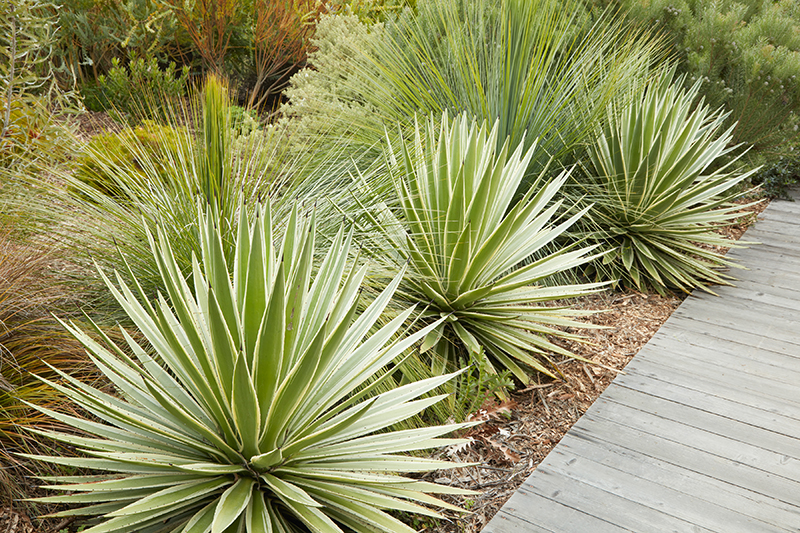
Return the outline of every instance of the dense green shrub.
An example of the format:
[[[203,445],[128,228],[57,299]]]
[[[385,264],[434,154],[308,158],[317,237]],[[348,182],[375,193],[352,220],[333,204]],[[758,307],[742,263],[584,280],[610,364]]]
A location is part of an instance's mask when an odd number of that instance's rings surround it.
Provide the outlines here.
[[[127,175],[131,181],[138,179],[145,182],[154,178],[166,183],[170,179],[167,174],[173,172],[172,162],[179,158],[187,134],[184,129],[160,125],[151,121],[145,121],[135,127],[125,129],[120,132],[106,133],[93,137],[78,158],[74,176],[78,180],[107,195],[121,199],[125,196],[124,185],[119,180],[119,175]]]
[[[99,75],[94,99],[99,110],[109,110],[123,114],[119,119],[164,119],[179,99],[188,94],[189,69],[186,65],[176,72],[175,62],[170,62],[163,71],[155,57],[143,58],[132,57],[126,66],[122,65],[118,58],[113,58],[107,75]]]
[[[60,91],[56,84],[51,65],[51,50],[58,28],[50,14],[52,4],[38,0],[25,0],[17,1],[3,0],[0,4],[0,167],[7,169],[37,161],[51,161],[65,155],[70,147],[65,121],[66,117],[74,109],[70,94]]]
[[[315,228],[294,211],[281,238],[274,234],[270,208],[259,206],[251,219],[241,212],[233,257],[227,262],[222,252],[224,236],[210,206],[197,223],[202,244],[191,282],[181,274],[165,232],[159,228],[157,241],[150,237],[153,259],[158,264],[166,297],[154,302],[135,285],[115,284],[103,274],[107,286],[149,343],[158,359],[130,336],[125,336],[132,357],[110,341],[103,347],[71,324],[69,331],[84,344],[101,371],[121,392],[116,397],[61,373],[66,385],[52,384],[91,415],[91,420],[40,408],[42,412],[82,432],[37,432],[83,449],[89,457],[34,456],[50,463],[100,470],[98,475],[47,478],[49,488],[70,493],[41,499],[46,502],[90,504],[55,516],[79,514],[99,517],[100,524],[86,531],[154,533],[167,531],[263,533],[267,531],[335,533],[410,533],[414,531],[386,511],[439,516],[432,508],[458,509],[434,495],[472,493],[396,474],[464,466],[404,453],[465,442],[442,437],[465,424],[382,432],[442,398],[417,398],[454,376],[448,375],[409,384],[368,400],[360,389],[367,379],[420,340],[436,323],[410,336],[395,336],[414,309],[408,309],[381,330],[372,330],[403,275],[402,271],[362,313],[357,312],[365,269],[347,265],[352,236],[340,231],[318,269],[314,268]]]
[[[800,144],[792,144],[777,154],[773,154],[768,158],[761,158],[765,163],[750,177],[751,183],[758,184],[761,192],[768,197],[792,200],[788,193],[788,188],[800,182]]]
[[[364,23],[354,14],[322,15],[317,25],[312,42],[315,50],[309,54],[309,61],[313,68],[305,68],[293,76],[285,92],[288,102],[281,109],[282,117],[279,121],[279,128],[289,131],[302,151],[303,143],[313,143],[316,138],[326,136],[330,139],[346,139],[354,136],[359,145],[368,146],[375,142],[375,134],[383,129],[383,122],[375,106],[368,103],[359,86],[352,81],[359,77],[361,69],[365,68],[363,61],[364,54],[371,54],[377,42],[387,37],[383,23]],[[375,146],[372,152],[373,159],[380,156],[380,148]],[[369,85],[369,80],[364,80],[363,86]]]
[[[131,56],[146,57],[157,57],[162,60],[179,55],[180,43],[185,37],[177,32],[178,27],[173,14],[158,1],[150,0],[63,0],[56,11],[60,27],[54,61],[60,72],[60,78],[66,83],[76,81],[82,86],[93,82],[112,68],[112,60]]]
[[[259,108],[276,97],[287,81],[289,74],[304,63],[308,48],[308,36],[313,32],[315,19],[325,9],[324,4],[315,0],[247,0],[240,2],[221,0],[199,0],[195,2],[140,0],[67,0],[58,11],[59,22],[66,29],[60,35],[57,50],[57,63],[64,81],[78,80],[87,93],[94,93],[94,82],[114,68],[114,61],[129,57],[155,58],[164,66],[175,60],[181,68],[187,67],[196,73],[210,73],[229,78],[238,87],[249,107]],[[93,101],[102,104],[104,96],[98,95]],[[116,104],[113,93],[104,98]]]
[[[636,89],[631,102],[608,106],[608,121],[598,129],[596,140],[588,148],[582,165],[584,172],[575,179],[571,191],[593,205],[588,216],[579,222],[583,231],[579,236],[598,243],[605,255],[594,263],[592,269],[600,279],[613,281],[642,290],[654,289],[661,293],[670,288],[688,291],[711,284],[726,284],[731,277],[717,269],[734,265],[714,248],[732,246],[730,241],[714,231],[716,226],[734,223],[740,206],[728,204],[738,193],[736,186],[753,173],[739,173],[718,162],[739,147],[731,145],[731,128],[724,128],[725,115],[719,110],[713,111],[705,104],[696,105],[700,81],[686,91],[680,78],[673,84],[673,71],[667,71],[647,85]]]
[[[757,151],[771,152],[796,138],[800,99],[800,5],[794,0],[724,0],[713,2],[701,0],[611,0],[611,5],[623,8],[630,20],[663,33],[671,44],[671,50],[678,63],[678,72],[686,74],[686,83],[692,85],[698,80],[704,81],[699,93],[712,108],[724,105],[730,112],[725,126],[735,125],[732,142],[754,144]]]

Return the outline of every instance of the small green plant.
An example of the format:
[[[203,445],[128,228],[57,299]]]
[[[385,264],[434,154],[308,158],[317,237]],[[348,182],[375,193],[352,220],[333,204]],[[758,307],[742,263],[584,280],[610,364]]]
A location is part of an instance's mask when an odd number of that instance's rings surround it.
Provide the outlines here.
[[[751,182],[759,186],[764,195],[771,198],[780,198],[788,200],[793,200],[788,193],[788,188],[800,182],[800,153],[797,149],[800,145],[796,144],[791,146],[776,158],[772,157],[767,159],[768,163],[760,167],[751,177]]]
[[[718,224],[732,224],[740,207],[727,204],[737,195],[736,185],[752,175],[729,170],[731,165],[714,165],[739,147],[731,145],[732,128],[723,129],[726,115],[719,110],[713,112],[706,104],[695,105],[700,87],[699,81],[688,90],[682,88],[683,78],[673,83],[673,70],[669,70],[637,92],[630,103],[608,107],[608,119],[588,151],[583,174],[574,180],[573,192],[594,204],[589,215],[582,220],[580,236],[597,243],[606,254],[589,268],[601,279],[613,281],[642,290],[651,288],[663,293],[667,288],[688,291],[711,284],[726,284],[730,277],[717,269],[735,265],[708,246],[729,247],[733,244],[714,230]]]
[[[153,304],[135,281],[129,288],[117,274],[117,285],[101,273],[106,285],[153,349],[152,354],[124,331],[131,357],[107,338],[103,347],[73,325],[65,325],[91,354],[100,371],[115,385],[120,395],[113,396],[61,373],[65,386],[44,380],[94,416],[91,420],[40,408],[42,412],[80,430],[81,434],[46,431],[36,432],[83,449],[88,457],[30,456],[47,462],[99,470],[105,474],[47,478],[49,487],[69,494],[42,498],[42,502],[87,503],[91,505],[54,515],[84,514],[101,518],[88,532],[225,531],[311,531],[326,533],[414,532],[385,511],[401,511],[437,517],[431,507],[458,509],[432,496],[438,493],[467,494],[471,492],[395,475],[462,465],[402,454],[463,441],[440,438],[465,424],[375,434],[417,413],[442,398],[416,399],[454,376],[412,383],[366,400],[361,384],[428,333],[436,323],[408,337],[391,341],[414,309],[408,309],[378,331],[370,332],[402,279],[402,271],[362,313],[357,312],[365,268],[347,267],[351,236],[340,231],[312,279],[315,231],[313,217],[306,222],[294,210],[278,251],[269,206],[259,206],[251,219],[241,209],[233,259],[225,260],[219,222],[211,205],[200,217],[201,257],[195,258],[191,283],[181,274],[163,228],[149,242],[161,274],[166,294]]]
[[[125,118],[145,118],[164,119],[174,105],[175,101],[185,96],[188,91],[189,69],[186,65],[178,71],[174,62],[169,63],[166,69],[162,70],[157,59],[152,56],[147,58],[131,57],[126,68],[121,64],[118,58],[113,58],[111,68],[107,75],[99,75],[98,81],[103,107],[122,113]]]
[[[261,124],[259,115],[255,110],[246,108],[236,105],[231,105],[231,124],[234,131],[237,136],[246,136],[263,129]]]
[[[562,248],[548,255],[546,248],[584,214],[585,210],[557,224],[553,220],[561,202],[555,198],[570,173],[565,172],[547,184],[542,175],[518,202],[513,201],[531,160],[538,152],[535,144],[526,151],[522,142],[509,156],[510,139],[498,150],[499,124],[489,129],[463,114],[451,122],[446,112],[439,127],[433,117],[423,130],[417,124],[414,141],[403,142],[398,153],[389,148],[389,174],[400,205],[396,208],[380,201],[372,210],[365,208],[373,236],[364,246],[376,261],[397,272],[407,262],[408,269],[396,297],[402,308],[410,302],[425,302],[424,316],[428,322],[447,316],[426,338],[421,351],[430,352],[431,366],[437,374],[456,366],[464,352],[480,353],[492,371],[510,370],[521,382],[528,383],[530,369],[551,375],[557,370],[550,359],[550,354],[574,355],[550,340],[548,336],[576,339],[580,337],[561,328],[584,327],[569,318],[581,313],[562,307],[550,307],[545,303],[598,291],[603,284],[541,286],[542,280],[590,261],[592,248]]]
[[[479,410],[485,401],[498,396],[502,396],[515,385],[510,371],[506,370],[498,372],[488,363],[482,351],[476,353],[470,352],[463,354],[456,365],[467,370],[447,383],[430,392],[427,396],[446,395],[445,399],[431,406],[416,420],[410,421],[419,425],[452,423],[465,421],[469,415]],[[396,369],[402,376],[398,383],[403,384],[435,377],[435,373],[431,371],[430,362],[425,360],[416,353],[410,353]]]

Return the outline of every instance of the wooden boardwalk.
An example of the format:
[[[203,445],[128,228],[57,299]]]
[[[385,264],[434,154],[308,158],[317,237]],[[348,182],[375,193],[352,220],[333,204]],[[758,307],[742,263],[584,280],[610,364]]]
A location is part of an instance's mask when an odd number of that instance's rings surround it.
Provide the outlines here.
[[[485,529],[484,533],[551,532],[555,533],[654,532],[712,532],[717,533],[800,532],[800,202],[774,201],[742,239],[763,243],[747,249],[732,250],[730,254],[750,270],[735,270],[736,287],[720,287],[717,298],[698,291],[688,298],[561,441]]]

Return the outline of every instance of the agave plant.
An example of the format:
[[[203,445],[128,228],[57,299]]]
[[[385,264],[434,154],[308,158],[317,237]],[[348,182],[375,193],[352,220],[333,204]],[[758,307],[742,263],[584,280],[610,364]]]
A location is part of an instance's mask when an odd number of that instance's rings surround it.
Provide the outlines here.
[[[402,279],[402,273],[360,314],[356,312],[365,268],[347,268],[351,235],[341,230],[311,282],[314,235],[313,218],[306,223],[294,211],[280,250],[274,249],[270,209],[259,207],[252,221],[241,213],[233,261],[225,261],[220,230],[214,216],[200,217],[202,262],[195,260],[191,285],[182,276],[162,228],[150,242],[168,296],[151,305],[137,283],[131,289],[117,273],[117,285],[103,275],[107,285],[154,351],[152,355],[126,332],[129,353],[105,339],[105,347],[71,324],[67,329],[84,344],[98,368],[115,385],[118,396],[95,389],[61,372],[66,385],[50,383],[95,417],[85,420],[40,407],[41,411],[84,432],[80,435],[46,431],[40,433],[73,445],[89,456],[84,458],[34,456],[51,463],[105,471],[99,475],[46,478],[56,483],[48,488],[70,492],[41,501],[90,504],[58,515],[99,515],[103,519],[86,532],[326,532],[409,532],[413,530],[385,511],[392,510],[438,516],[429,506],[456,509],[430,494],[468,492],[417,480],[396,474],[451,467],[455,464],[401,453],[463,441],[439,437],[465,425],[454,425],[374,434],[442,399],[416,399],[453,376],[443,376],[407,385],[369,399],[363,384],[374,374],[438,324],[401,339],[391,340],[413,310],[409,309],[370,336],[369,332]]]
[[[396,158],[391,147],[389,166],[400,206],[396,210],[382,203],[367,217],[380,237],[365,247],[396,270],[409,263],[396,297],[404,305],[413,302],[425,302],[429,319],[447,316],[426,336],[422,351],[435,347],[434,365],[441,373],[455,362],[457,350],[465,348],[477,354],[485,348],[485,357],[513,372],[525,384],[530,378],[523,366],[551,375],[554,368],[548,354],[574,355],[548,339],[548,335],[573,339],[580,338],[559,328],[583,327],[569,317],[581,314],[565,307],[545,304],[598,291],[603,284],[545,285],[541,282],[554,274],[577,267],[592,259],[592,247],[565,249],[546,254],[545,249],[585,213],[585,209],[568,219],[553,223],[562,201],[554,199],[570,173],[565,171],[547,184],[541,177],[516,204],[514,195],[537,149],[535,145],[524,151],[522,142],[509,157],[507,141],[497,154],[498,124],[490,130],[463,114],[451,122],[446,112],[439,128],[432,118],[425,133],[417,124],[414,142],[403,143]]]
[[[735,265],[712,248],[731,247],[731,241],[714,231],[719,225],[732,224],[740,207],[728,204],[736,195],[735,187],[754,172],[741,173],[729,170],[737,157],[722,165],[719,160],[739,147],[731,145],[731,129],[721,131],[726,116],[721,110],[713,111],[701,102],[695,106],[700,80],[688,90],[682,88],[683,78],[673,84],[673,70],[668,70],[657,77],[625,106],[608,106],[608,119],[593,144],[589,147],[584,176],[577,180],[575,189],[595,205],[584,222],[583,235],[600,244],[606,255],[591,267],[598,276],[642,289],[653,288],[661,292],[668,288],[690,291],[710,283],[723,284],[732,278],[716,269]]]

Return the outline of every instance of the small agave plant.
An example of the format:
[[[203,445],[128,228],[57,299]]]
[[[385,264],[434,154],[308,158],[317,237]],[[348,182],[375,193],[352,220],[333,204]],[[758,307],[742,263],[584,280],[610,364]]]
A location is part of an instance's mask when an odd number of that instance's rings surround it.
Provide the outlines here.
[[[653,289],[661,293],[674,289],[689,292],[696,288],[707,290],[706,284],[728,284],[732,277],[719,269],[738,266],[713,249],[734,246],[730,240],[715,232],[717,228],[735,223],[738,210],[745,206],[731,204],[738,194],[737,186],[756,171],[738,172],[733,166],[738,157],[728,155],[740,147],[731,144],[733,128],[722,130],[726,115],[697,100],[701,81],[687,90],[682,88],[684,78],[673,81],[674,69],[669,69],[637,92],[626,105],[608,107],[608,119],[589,148],[583,175],[575,184],[574,191],[595,205],[579,225],[578,234],[599,244],[606,255],[588,270],[599,277],[643,290]]]
[[[452,468],[455,464],[404,453],[463,441],[440,437],[466,425],[454,425],[377,433],[439,401],[441,397],[418,399],[453,376],[443,376],[409,384],[371,398],[367,380],[432,330],[438,322],[404,339],[395,335],[414,310],[408,309],[382,328],[372,329],[402,279],[403,272],[360,314],[358,301],[365,268],[347,267],[351,235],[341,230],[312,280],[315,223],[292,213],[281,249],[274,249],[270,209],[260,206],[252,219],[240,214],[233,264],[226,262],[216,221],[208,214],[200,216],[201,262],[195,259],[191,283],[181,275],[163,229],[150,242],[167,294],[152,305],[137,282],[129,288],[118,273],[116,285],[103,274],[104,281],[152,349],[124,331],[128,351],[116,346],[105,336],[103,346],[73,325],[64,325],[86,348],[95,364],[115,387],[116,395],[94,388],[60,372],[65,384],[48,382],[94,417],[83,419],[39,407],[42,412],[79,430],[80,434],[46,431],[37,432],[77,447],[87,457],[28,456],[52,463],[104,472],[97,475],[43,478],[52,489],[70,493],[39,501],[86,504],[55,516],[84,515],[99,517],[87,532],[188,533],[263,532],[413,532],[387,510],[439,516],[432,508],[457,509],[432,494],[466,494],[470,492],[405,477],[397,473]]]

